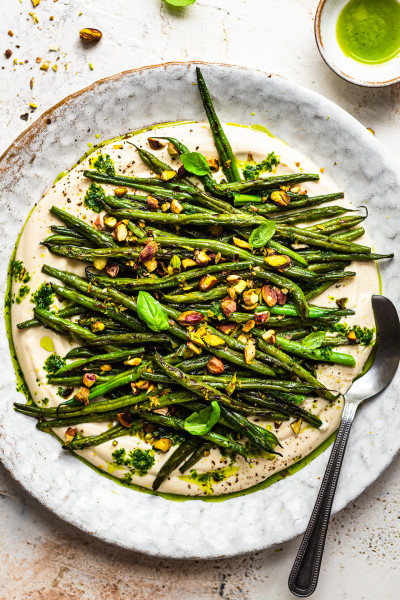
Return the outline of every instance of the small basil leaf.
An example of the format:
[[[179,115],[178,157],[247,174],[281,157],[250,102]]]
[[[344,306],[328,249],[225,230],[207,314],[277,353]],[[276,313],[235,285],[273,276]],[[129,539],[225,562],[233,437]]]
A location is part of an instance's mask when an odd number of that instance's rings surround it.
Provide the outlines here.
[[[322,344],[326,336],[326,332],[324,331],[317,331],[312,333],[305,337],[302,341],[302,345],[308,349],[315,349],[319,348]]]
[[[210,168],[205,158],[201,153],[195,152],[189,152],[191,153],[181,154],[180,158],[186,170],[191,173],[199,176],[212,174]]]
[[[138,317],[146,323],[146,324],[152,331],[159,332],[170,328],[169,320],[165,310],[155,298],[149,293],[141,290],[138,295],[137,304],[137,311]]]
[[[276,226],[274,221],[267,221],[265,224],[261,225],[253,231],[249,239],[249,243],[252,248],[258,248],[264,246],[273,236],[276,230]]]
[[[198,412],[195,412],[185,419],[184,426],[186,431],[193,435],[202,435],[209,432],[218,421],[220,417],[220,408],[218,402],[212,401],[210,406]]]
[[[178,7],[182,7],[187,6],[192,4],[197,0],[166,0],[166,3],[172,6]]]

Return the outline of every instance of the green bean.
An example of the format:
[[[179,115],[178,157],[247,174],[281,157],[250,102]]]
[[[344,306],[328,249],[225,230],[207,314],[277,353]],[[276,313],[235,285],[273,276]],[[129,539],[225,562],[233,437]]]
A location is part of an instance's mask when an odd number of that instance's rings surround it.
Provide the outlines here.
[[[241,390],[250,389],[269,391],[281,391],[283,390],[290,391],[290,389],[286,389],[284,385],[278,386],[273,384],[277,383],[271,380],[271,382],[256,378],[248,378],[237,376],[237,389]],[[219,376],[215,377],[211,376],[207,376],[191,375],[196,381],[206,383],[218,389],[225,389],[232,379],[228,376]],[[311,386],[307,388],[308,392],[315,392],[315,388]],[[297,384],[299,389],[302,390],[304,384]],[[183,370],[178,364],[177,367]],[[291,382],[295,385],[296,385],[296,382]]]
[[[283,254],[288,256],[297,262],[307,267],[308,263],[304,257],[298,253],[291,249],[276,241],[272,239],[267,243],[267,247],[271,248],[278,252],[278,253]]]
[[[78,315],[82,313],[82,307],[78,305],[67,308],[58,311],[57,315],[64,318],[73,316]],[[41,325],[41,321],[37,319],[31,319],[17,324],[17,329],[25,329]]]
[[[99,422],[110,422],[115,421],[120,410],[116,411],[112,411],[104,413],[100,413],[96,415],[90,414],[92,415],[70,417],[43,421],[39,421],[35,424],[37,428],[42,431],[48,431],[51,429],[61,427],[69,427],[75,425],[79,425],[84,423]],[[19,413],[23,411],[18,410]]]
[[[88,223],[70,214],[70,213],[55,206],[53,206],[49,209],[51,213],[65,223],[73,228],[96,245],[100,246],[113,247],[118,246],[111,236],[111,235],[97,230]]]
[[[182,474],[189,470],[208,454],[213,446],[211,442],[206,441],[202,441],[195,450],[192,454],[179,468],[179,470]]]
[[[344,216],[346,217],[337,218],[326,221],[312,227],[305,228],[305,231],[313,232],[313,231],[321,233],[330,234],[345,229],[355,226],[364,221],[366,217],[364,216]]]
[[[342,353],[338,353],[330,350],[328,348],[318,349],[310,349],[297,342],[289,340],[283,336],[277,335],[276,340],[277,343],[282,350],[301,357],[322,362],[328,362],[338,364],[340,364],[351,367],[355,367],[356,363],[354,357],[350,355]]]
[[[179,369],[186,373],[191,373],[189,372],[195,371],[199,369],[204,369],[211,358],[210,354],[205,356],[204,355],[198,357],[182,361],[175,365],[179,368]]]
[[[94,246],[86,239],[82,239],[77,237],[62,235],[54,234],[47,237],[42,243],[44,245],[70,245],[81,246],[89,248]]]
[[[141,158],[146,165],[154,172],[160,176],[164,171],[174,171],[173,167],[167,164],[162,161],[152,153],[142,148],[141,148],[130,142],[127,142],[131,145],[135,147]]]
[[[212,100],[199,67],[196,67],[197,80],[200,94],[205,112],[209,121],[211,132],[221,160],[221,166],[228,181],[235,182],[242,180],[235,157],[229,142],[225,134],[214,108]]]
[[[312,174],[295,173],[287,175],[274,176],[239,182],[233,182],[222,184],[217,184],[215,187],[216,191],[223,194],[226,193],[238,193],[258,191],[263,191],[275,186],[299,183],[309,181],[318,181],[320,178],[318,174]]]
[[[311,319],[334,314],[342,316],[347,316],[355,314],[353,310],[347,309],[343,309],[322,307],[311,305],[309,307],[309,316]],[[271,315],[300,316],[297,309],[294,305],[288,303],[282,306],[276,305],[268,308]],[[263,308],[259,309],[257,306],[256,312],[259,312],[259,310],[263,310]]]
[[[201,212],[193,214],[180,214],[156,212],[139,210],[125,209],[119,210],[110,210],[109,213],[121,219],[127,218],[137,220],[143,220],[147,222],[163,224],[196,225],[196,226],[205,225],[230,225],[238,227],[244,227],[254,225],[259,225],[265,223],[265,219],[259,216],[246,213],[228,214],[205,213]]]
[[[190,437],[189,439],[183,441],[175,450],[161,467],[154,480],[152,488],[155,492],[165,480],[182,462],[186,462],[188,458],[199,445],[199,441]]]
[[[328,206],[317,209],[306,210],[287,215],[287,214],[270,217],[277,223],[281,223],[288,224],[293,223],[314,221],[327,218],[328,217],[337,216],[345,213],[352,209],[345,208],[338,206]],[[307,228],[306,231],[319,231],[323,224],[312,227],[314,228]]]
[[[22,410],[33,416],[40,416],[46,418],[61,418],[80,417],[88,415],[93,415],[102,414],[118,410],[120,412],[128,407],[133,412],[137,412],[154,408],[159,408],[166,406],[188,402],[194,399],[194,395],[189,393],[185,390],[184,392],[176,392],[163,396],[158,399],[157,406],[151,406],[147,393],[142,393],[135,396],[131,394],[112,399],[103,400],[83,406],[70,406],[63,404],[53,408],[41,407],[33,405],[14,403],[15,410]]]
[[[293,211],[304,207],[313,206],[340,199],[344,197],[344,193],[339,192],[325,195],[310,197],[306,195],[302,199],[291,202],[286,206],[278,206],[274,204],[264,204],[261,208],[257,207],[257,213],[261,215],[267,215],[279,212]]]
[[[393,253],[387,254],[376,254],[371,252],[370,254],[361,254],[353,253],[355,254],[346,253],[348,254],[334,252],[312,251],[307,250],[301,253],[309,262],[319,262],[342,261],[351,261],[355,260],[360,261],[379,260],[389,258],[393,258],[394,254]]]
[[[319,428],[322,424],[321,419],[317,416],[293,403],[286,402],[281,398],[266,398],[258,397],[254,401],[265,407],[266,409],[278,411],[287,416],[293,416],[300,418],[309,423],[314,427]],[[251,401],[247,396],[247,398],[242,394],[238,395],[245,400]]]
[[[135,331],[144,331],[140,321],[135,315],[131,315],[124,311],[118,311],[118,309],[107,305],[104,301],[94,299],[81,293],[77,293],[76,291],[57,285],[59,284],[52,283],[52,288],[56,294],[92,310],[98,313],[103,314]]]
[[[88,346],[78,346],[76,347],[71,349],[64,357],[65,359],[74,358],[82,358],[91,357],[95,356],[97,352],[92,348]]]
[[[170,338],[167,334],[157,333],[112,333],[106,334],[99,335],[87,342],[93,346],[100,345],[102,346],[106,343],[121,343],[127,346],[145,343],[158,343],[165,344],[170,342]]]
[[[260,205],[264,204],[266,199],[259,196],[244,194],[234,194],[234,206],[237,207],[245,206],[245,210],[249,205],[257,204],[261,204]]]
[[[301,267],[295,266],[290,266],[282,269],[285,274],[290,278],[307,282],[312,282],[316,279],[316,274]]]
[[[59,377],[65,374],[80,368],[85,365],[94,363],[95,362],[100,362],[109,363],[120,362],[144,353],[146,348],[140,347],[131,350],[95,355],[88,358],[83,358],[72,363],[66,364],[55,372],[53,376],[55,377]]]
[[[284,352],[272,344],[268,344],[262,340],[258,339],[257,343],[260,349],[264,352],[271,355],[271,356],[280,360],[288,366],[293,372],[296,375],[301,379],[319,388],[319,394],[328,400],[332,401],[336,399],[336,396],[328,390],[310,373]]]
[[[89,447],[97,446],[101,444],[119,437],[127,435],[131,435],[132,428],[127,428],[119,424],[117,424],[106,431],[100,434],[94,436],[80,437],[75,436],[74,439],[69,442],[64,444],[62,448],[69,450],[79,450],[84,448]]]
[[[326,281],[336,281],[349,277],[355,277],[356,273],[356,272],[342,270],[340,271],[332,271],[325,273],[321,274],[315,282],[315,283],[320,282],[318,283],[322,283]]]
[[[81,339],[89,343],[96,339],[97,339],[95,334],[90,332],[86,329],[67,319],[65,319],[46,310],[36,307],[34,310],[35,317],[42,323],[49,326],[59,332],[75,338]]]
[[[324,273],[339,269],[343,270],[345,267],[350,265],[351,261],[336,261],[338,262],[326,263],[315,263],[308,266],[309,270],[315,273]]]
[[[288,329],[284,331],[281,331],[281,334],[290,339],[296,340],[301,339],[305,337],[311,332],[309,327],[301,327],[293,329]]]
[[[227,290],[226,285],[222,287],[217,287],[207,292],[195,291],[190,293],[184,294],[164,294],[162,298],[168,302],[170,301],[177,303],[199,303],[206,302],[210,300],[221,298],[227,295]]]
[[[287,239],[294,240],[312,246],[319,248],[341,252],[356,253],[361,255],[370,253],[371,249],[367,246],[363,246],[349,242],[343,242],[332,240],[328,237],[304,230],[298,228],[282,226],[276,226],[276,234]],[[301,254],[304,258],[304,253]]]
[[[161,178],[153,177],[133,177],[121,175],[101,173],[97,171],[84,170],[83,175],[88,178],[97,182],[107,184],[135,188],[137,189],[148,188],[158,194],[171,193],[171,197],[175,197],[175,189],[178,189],[178,193],[183,189],[181,199],[185,198],[190,200],[190,193],[189,193],[193,186],[182,181],[172,180],[165,182]],[[167,170],[172,170],[170,166]],[[137,185],[141,187],[136,188]]]
[[[52,232],[58,234],[62,235],[71,236],[81,240],[85,240],[86,238],[74,229],[72,228],[73,227],[52,225],[50,228]]]
[[[336,234],[332,236],[331,235],[331,239],[342,241],[352,241],[356,239],[357,239],[365,234],[365,230],[363,227],[359,227],[361,228],[352,229],[343,233]]]
[[[179,154],[185,154],[190,152],[187,146],[182,142],[175,138],[166,136],[154,136],[155,139],[167,140],[168,141],[176,148]]]
[[[306,326],[312,326],[324,324],[334,324],[340,320],[340,316],[336,316],[333,314],[329,315],[316,317],[309,319],[305,319],[294,317],[286,317],[282,318],[281,316],[274,317],[270,317],[267,323],[268,327],[276,329],[278,328],[282,330],[293,327]],[[247,323],[249,319],[249,315],[245,313],[233,313],[230,317],[230,321],[237,323]],[[251,331],[256,335],[262,335],[263,331],[262,329],[255,328]]]

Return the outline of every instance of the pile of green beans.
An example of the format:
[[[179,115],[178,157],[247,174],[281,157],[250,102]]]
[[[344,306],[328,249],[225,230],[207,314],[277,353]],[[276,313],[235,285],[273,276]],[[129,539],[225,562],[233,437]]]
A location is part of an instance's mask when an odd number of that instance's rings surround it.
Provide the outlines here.
[[[333,348],[360,342],[334,330],[338,321],[355,313],[338,304],[337,308],[320,307],[309,302],[338,281],[356,276],[355,271],[345,270],[352,262],[391,258],[391,254],[374,254],[369,247],[355,242],[365,231],[359,224],[366,218],[338,205],[320,206],[344,197],[342,192],[312,197],[301,191],[300,183],[319,180],[318,174],[276,175],[245,181],[214,107],[200,69],[196,69],[199,89],[226,181],[222,182],[210,174],[199,174],[197,185],[189,175],[160,160],[155,153],[135,146],[138,154],[154,175],[140,178],[85,169],[84,176],[93,183],[120,187],[115,196],[103,195],[104,225],[101,229],[53,205],[50,213],[61,222],[43,242],[51,254],[86,264],[85,277],[46,264],[42,267],[58,300],[69,304],[55,313],[42,306],[35,307],[33,318],[17,325],[22,330],[43,325],[79,343],[64,357],[63,366],[47,375],[49,384],[63,386],[66,400],[56,407],[16,404],[15,409],[38,420],[37,427],[44,432],[59,427],[70,427],[64,446],[68,450],[78,450],[129,435],[152,434],[144,438],[157,449],[156,441],[167,437],[169,456],[154,480],[153,489],[157,489],[176,468],[182,473],[189,471],[214,447],[247,459],[248,443],[254,452],[280,454],[277,434],[249,419],[252,415],[269,422],[302,421],[317,429],[322,423],[317,414],[300,405],[311,395],[334,401],[338,395],[318,381],[313,366],[323,362],[355,367],[354,356]],[[220,407],[220,419],[213,428],[198,435],[190,434],[184,422],[188,416],[207,408],[214,400]],[[166,315],[167,323],[161,330],[142,318],[137,294],[147,291],[157,302],[157,310]],[[98,436],[83,437],[74,426],[95,421],[108,422],[112,425]],[[273,222],[275,232],[258,248],[251,245],[253,231]],[[177,156],[190,152],[183,143],[167,136],[160,145],[171,144]],[[314,332],[325,332],[316,348],[302,341]],[[273,192],[286,193],[286,205],[276,204]]]

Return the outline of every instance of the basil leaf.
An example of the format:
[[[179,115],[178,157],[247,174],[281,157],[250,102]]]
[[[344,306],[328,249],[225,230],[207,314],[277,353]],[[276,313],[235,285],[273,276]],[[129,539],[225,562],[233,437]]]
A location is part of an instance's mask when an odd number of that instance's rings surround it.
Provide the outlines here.
[[[276,226],[274,221],[269,221],[264,224],[259,226],[258,228],[253,231],[249,239],[249,243],[252,248],[258,248],[264,246],[273,236],[276,230]]]
[[[220,408],[218,402],[212,401],[210,406],[204,409],[199,412],[195,412],[185,419],[184,426],[186,431],[193,435],[202,435],[209,432],[218,421],[220,417]]]
[[[195,152],[189,152],[191,153],[181,154],[180,158],[186,170],[189,172],[199,176],[212,174],[210,168],[205,158],[201,153]]]
[[[166,3],[172,6],[178,7],[182,7],[187,6],[192,4],[197,0],[166,0]]]
[[[302,345],[306,347],[308,349],[315,349],[319,348],[322,344],[326,336],[326,332],[324,331],[317,331],[312,333],[305,337],[302,341]]]
[[[170,328],[169,320],[165,310],[155,298],[149,293],[141,290],[138,295],[137,304],[137,311],[138,317],[146,323],[146,324],[152,331],[159,332]]]

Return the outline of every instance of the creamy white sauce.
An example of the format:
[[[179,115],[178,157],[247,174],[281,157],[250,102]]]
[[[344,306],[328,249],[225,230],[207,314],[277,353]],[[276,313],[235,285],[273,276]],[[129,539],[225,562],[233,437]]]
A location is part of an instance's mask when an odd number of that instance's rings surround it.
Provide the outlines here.
[[[88,157],[48,190],[34,209],[24,229],[17,250],[16,259],[22,260],[32,278],[29,284],[32,294],[47,278],[40,270],[44,263],[80,274],[84,274],[84,264],[52,255],[41,243],[51,232],[49,226],[60,223],[48,211],[53,204],[91,223],[98,217],[83,206],[83,199],[90,183],[83,175],[83,170],[90,168]],[[278,430],[273,429],[282,444],[282,456],[271,460],[264,458],[250,458],[247,463],[241,456],[236,461],[237,472],[223,481],[212,483],[213,495],[239,491],[252,486],[303,458],[319,446],[338,428],[343,407],[340,401],[330,404],[323,399],[310,398],[302,405],[322,417],[323,427],[315,429],[304,423],[299,435],[295,436],[290,426],[294,419],[284,422]],[[18,359],[32,397],[39,405],[47,398],[49,407],[58,405],[62,400],[57,394],[58,386],[48,386],[43,366],[50,353],[40,345],[44,337],[50,337],[56,353],[62,356],[75,345],[66,337],[40,327],[19,331],[15,324],[32,317],[33,306],[29,295],[19,304],[14,303],[11,310],[12,332]],[[354,324],[369,328],[374,326],[370,294],[379,293],[379,280],[375,262],[353,262],[348,269],[357,272],[356,278],[342,280],[311,302],[321,306],[336,306],[335,299],[346,296],[348,300],[347,307],[356,311],[355,316],[346,317],[345,322],[350,326]],[[241,160],[246,160],[249,151],[258,163],[272,150],[282,158],[276,174],[299,172],[319,172],[324,165],[313,164],[298,152],[277,139],[259,131],[226,124],[225,129],[235,154]],[[318,367],[318,378],[329,388],[345,394],[353,379],[361,372],[371,348],[360,346],[345,346],[336,350],[354,355],[357,367],[351,368],[332,364]],[[111,442],[76,452],[99,469],[120,478],[127,472],[125,467],[116,469],[111,456],[115,448],[125,448],[127,452],[136,448],[148,449],[150,445],[136,437],[125,436],[119,439],[117,447]],[[217,156],[208,124],[195,123],[157,128],[157,135],[169,135],[182,141],[192,150],[197,150],[209,158]],[[139,176],[149,176],[150,172],[143,163],[134,148],[125,141],[109,143],[95,153],[110,154],[118,174]],[[160,492],[197,496],[205,493],[203,486],[183,479],[177,469],[159,488]],[[173,451],[174,447],[165,454],[155,452],[155,466],[144,476],[133,475],[131,482],[150,489],[157,472]],[[198,474],[230,465],[230,459],[223,458],[218,449],[213,449],[209,456],[203,458],[195,467]],[[311,196],[338,191],[326,175],[321,175],[321,181],[302,184]],[[106,430],[109,424],[97,422],[77,426],[83,436],[96,435]],[[135,143],[146,148],[148,135],[156,135],[154,131],[137,134],[134,139]],[[347,197],[333,202],[353,209],[360,199]],[[162,161],[172,163],[166,148],[156,152]],[[57,428],[55,433],[63,440],[66,428]],[[370,244],[366,234],[357,241],[362,244]],[[105,186],[106,192],[112,194],[115,186]],[[17,293],[20,286],[13,282],[13,293]],[[272,429],[274,424],[263,423]]]

